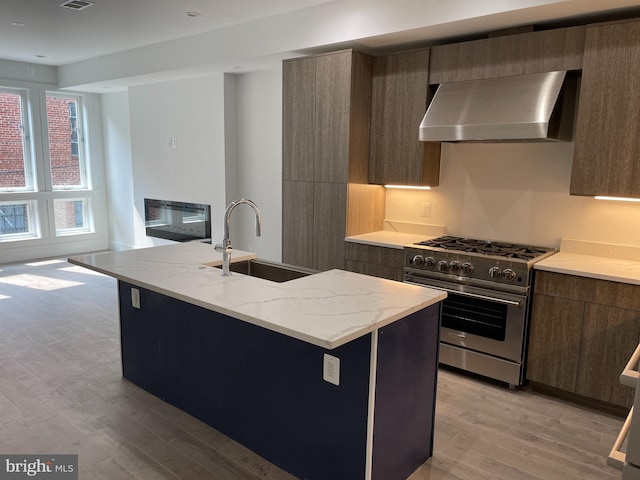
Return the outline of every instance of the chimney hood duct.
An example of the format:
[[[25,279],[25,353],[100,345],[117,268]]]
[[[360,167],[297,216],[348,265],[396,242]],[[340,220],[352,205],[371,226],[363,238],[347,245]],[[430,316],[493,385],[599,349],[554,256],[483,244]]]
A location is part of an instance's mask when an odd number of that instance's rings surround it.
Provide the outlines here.
[[[503,142],[557,140],[571,141],[579,77],[562,71],[446,83],[439,85],[419,128],[419,141],[439,142]]]

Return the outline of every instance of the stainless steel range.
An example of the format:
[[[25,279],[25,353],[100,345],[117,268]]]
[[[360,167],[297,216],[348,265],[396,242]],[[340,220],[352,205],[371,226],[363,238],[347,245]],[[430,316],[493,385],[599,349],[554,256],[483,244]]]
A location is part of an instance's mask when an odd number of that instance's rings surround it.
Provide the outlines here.
[[[439,361],[443,364],[449,365],[508,383],[513,388],[523,383],[533,264],[557,252],[552,248],[530,246],[451,236],[444,236],[418,243],[413,247],[405,247],[405,282],[447,291],[449,295],[443,303]]]

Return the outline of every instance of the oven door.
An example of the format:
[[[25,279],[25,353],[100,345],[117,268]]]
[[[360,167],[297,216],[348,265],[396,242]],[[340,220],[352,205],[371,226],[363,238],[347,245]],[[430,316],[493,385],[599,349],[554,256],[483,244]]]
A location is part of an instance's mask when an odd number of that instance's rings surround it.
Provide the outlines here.
[[[448,297],[442,302],[441,342],[481,352],[517,362],[523,362],[523,346],[526,323],[526,295],[515,294],[482,288],[445,282],[412,274],[406,273],[404,282],[447,291]]]

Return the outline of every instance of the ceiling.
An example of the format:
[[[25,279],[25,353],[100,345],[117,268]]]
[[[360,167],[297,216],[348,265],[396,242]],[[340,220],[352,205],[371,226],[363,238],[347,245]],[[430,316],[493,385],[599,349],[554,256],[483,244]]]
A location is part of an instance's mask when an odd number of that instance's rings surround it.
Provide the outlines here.
[[[52,66],[61,66],[93,58],[216,30],[305,9],[322,4],[354,4],[354,0],[92,0],[93,5],[81,10],[73,10],[59,6],[65,0],[1,0],[0,5],[0,59],[19,61]],[[472,33],[479,29],[499,29],[514,23],[546,21],[555,18],[573,17],[640,6],[640,1],[628,0],[599,0],[549,1],[539,0],[540,7],[526,13],[529,17],[514,15],[497,15],[482,19],[481,27],[477,25],[477,18],[446,25],[447,32]],[[379,47],[389,44],[405,43],[433,37],[445,26],[428,23],[429,27],[403,31],[377,38],[363,39],[361,45]],[[461,8],[459,2],[449,1],[445,3],[440,1],[434,4],[440,10]],[[197,16],[189,16],[187,12],[196,12]]]
[[[599,20],[620,16],[640,16],[640,0],[496,0],[481,2],[474,0],[256,0],[92,0],[87,8],[76,10],[60,7],[65,0],[0,0],[0,59],[27,63],[26,75],[38,77],[40,69],[50,69],[60,88],[101,93],[123,89],[138,84],[182,78],[219,72],[241,73],[259,70],[288,57],[343,48],[353,48],[372,53],[483,35],[491,31],[526,25],[568,24],[574,21]],[[11,78],[8,70],[25,71],[25,65],[4,62],[8,71],[0,72],[0,77]]]
[[[93,5],[81,10],[74,10],[59,6],[65,0],[1,0],[0,5],[0,58],[10,60],[57,66],[68,64],[113,53],[249,22],[306,8],[336,0],[91,0]],[[186,12],[193,12],[200,15],[190,17]]]

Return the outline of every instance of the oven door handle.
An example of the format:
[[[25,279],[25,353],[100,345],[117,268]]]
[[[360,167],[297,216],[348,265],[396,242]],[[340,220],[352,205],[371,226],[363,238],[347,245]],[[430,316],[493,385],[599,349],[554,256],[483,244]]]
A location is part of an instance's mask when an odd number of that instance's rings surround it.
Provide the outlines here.
[[[510,300],[489,296],[460,291],[437,286],[421,284],[414,282],[406,281],[404,282],[420,286],[434,289],[439,290],[458,295],[468,297],[485,300],[506,305],[519,306],[521,305],[521,301]]]
[[[619,470],[623,470],[626,460],[626,453],[622,453],[622,447],[624,442],[627,438],[631,426],[633,414],[633,406],[630,410],[628,415],[619,434],[614,443],[606,462],[609,466]]]

